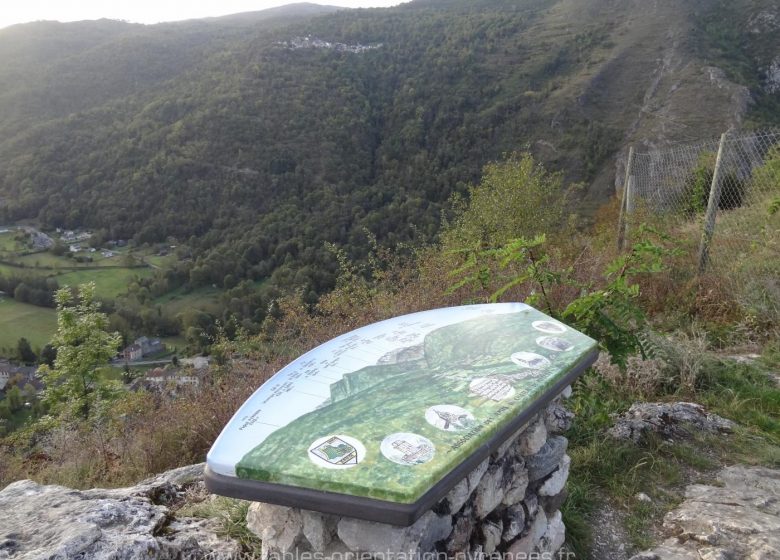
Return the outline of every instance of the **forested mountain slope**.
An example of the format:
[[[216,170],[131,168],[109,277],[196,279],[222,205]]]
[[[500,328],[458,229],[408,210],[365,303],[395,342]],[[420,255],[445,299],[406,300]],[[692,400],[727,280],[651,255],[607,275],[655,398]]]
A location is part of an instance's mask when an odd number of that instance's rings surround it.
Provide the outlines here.
[[[731,125],[770,124],[780,119],[780,78],[771,72],[780,43],[780,9],[771,0],[417,0],[392,9],[350,10],[314,17],[311,10],[282,12],[280,17],[242,16],[151,26],[102,21],[67,24],[39,23],[0,30],[0,222],[37,218],[44,226],[89,227],[107,239],[128,238],[151,243],[174,238],[196,255],[185,271],[193,285],[222,284],[226,278],[272,279],[271,284],[304,286],[314,294],[331,287],[336,263],[323,248],[325,241],[345,245],[355,257],[364,253],[366,228],[385,243],[434,238],[446,200],[478,177],[483,164],[507,151],[528,148],[551,167],[563,169],[569,179],[587,183],[585,209],[610,194],[617,152],[629,141],[646,138],[655,144],[713,136]]]

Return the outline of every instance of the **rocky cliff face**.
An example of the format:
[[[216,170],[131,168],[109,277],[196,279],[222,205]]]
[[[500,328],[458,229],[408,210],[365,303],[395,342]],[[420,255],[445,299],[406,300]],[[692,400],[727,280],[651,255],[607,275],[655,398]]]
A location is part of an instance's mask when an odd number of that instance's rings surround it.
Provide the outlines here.
[[[239,545],[230,539],[218,536],[218,522],[214,520],[173,516],[172,511],[185,500],[186,493],[202,485],[203,463],[170,471],[132,487],[113,489],[74,490],[60,486],[43,485],[27,480],[12,483],[0,492],[0,559],[10,558],[21,560],[46,558],[59,559],[81,558],[98,560],[203,558],[209,555],[226,558],[236,557],[240,550]]]
[[[561,403],[572,394],[568,387],[447,494],[434,508],[409,527],[398,527],[260,503],[249,505],[245,527],[263,542],[260,551],[247,552],[240,543],[224,535],[224,525],[220,519],[188,517],[182,513],[195,511],[190,505],[224,499],[208,495],[203,484],[203,463],[172,470],[128,488],[77,490],[25,480],[9,484],[0,494],[0,559],[28,560],[49,559],[127,560],[141,558],[167,560],[191,559],[268,558],[299,552],[324,553],[324,558],[340,558],[341,552],[350,555],[385,553],[410,555],[445,551],[452,555],[510,553],[522,557],[541,552],[554,553],[564,544],[565,532],[560,508],[567,495],[565,487],[570,465],[566,438],[559,435],[570,427],[573,416]]]
[[[736,465],[722,469],[718,474],[716,483],[711,485],[693,484],[686,489],[684,502],[664,517],[664,529],[672,536],[651,550],[634,555],[631,560],[726,560],[730,559],[767,560],[780,558],[780,472],[772,469]]]

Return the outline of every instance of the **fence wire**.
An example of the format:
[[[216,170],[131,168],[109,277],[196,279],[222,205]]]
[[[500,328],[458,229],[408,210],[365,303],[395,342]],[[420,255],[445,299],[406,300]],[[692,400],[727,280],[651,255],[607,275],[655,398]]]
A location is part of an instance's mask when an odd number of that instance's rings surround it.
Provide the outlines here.
[[[646,153],[634,153],[628,167],[628,187],[624,193],[626,224],[630,224],[640,212],[663,219],[667,224],[677,222],[677,231],[699,240],[700,266],[734,267],[750,254],[769,259],[768,264],[780,267],[780,130],[759,132],[742,133],[728,132],[723,138]]]

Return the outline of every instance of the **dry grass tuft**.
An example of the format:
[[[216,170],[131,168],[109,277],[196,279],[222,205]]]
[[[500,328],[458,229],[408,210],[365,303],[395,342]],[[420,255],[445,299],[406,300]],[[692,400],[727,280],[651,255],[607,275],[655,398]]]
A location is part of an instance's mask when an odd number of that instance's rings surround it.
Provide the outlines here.
[[[594,367],[601,377],[616,389],[641,397],[647,397],[657,394],[661,388],[669,383],[668,369],[663,361],[658,359],[645,360],[638,356],[628,358],[625,370],[613,364],[608,353],[602,351]]]

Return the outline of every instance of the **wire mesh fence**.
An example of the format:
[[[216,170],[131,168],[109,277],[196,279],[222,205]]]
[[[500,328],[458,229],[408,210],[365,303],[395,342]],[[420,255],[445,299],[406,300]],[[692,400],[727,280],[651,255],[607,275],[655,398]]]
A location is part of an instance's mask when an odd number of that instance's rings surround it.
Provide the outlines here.
[[[656,220],[673,227],[676,233],[696,240],[698,264],[701,271],[709,265],[722,269],[738,267],[741,261],[750,256],[763,258],[780,269],[780,131],[769,131],[743,133],[727,132],[719,139],[645,153],[630,151],[624,186],[618,242],[622,247],[630,237],[631,226],[641,220]]]

